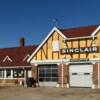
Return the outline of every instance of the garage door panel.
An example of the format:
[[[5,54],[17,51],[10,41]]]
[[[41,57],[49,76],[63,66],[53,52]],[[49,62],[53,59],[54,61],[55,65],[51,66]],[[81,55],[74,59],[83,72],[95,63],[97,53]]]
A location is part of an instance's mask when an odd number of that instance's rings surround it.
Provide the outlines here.
[[[93,67],[90,66],[92,65],[70,65],[71,69],[70,67],[70,72],[93,72]]]
[[[57,84],[57,82],[39,82],[39,85],[42,86],[56,86]]]
[[[93,69],[92,65],[70,65],[69,68],[69,72],[70,76],[69,74],[70,78],[70,86],[75,87],[91,87],[92,85],[92,75]]]

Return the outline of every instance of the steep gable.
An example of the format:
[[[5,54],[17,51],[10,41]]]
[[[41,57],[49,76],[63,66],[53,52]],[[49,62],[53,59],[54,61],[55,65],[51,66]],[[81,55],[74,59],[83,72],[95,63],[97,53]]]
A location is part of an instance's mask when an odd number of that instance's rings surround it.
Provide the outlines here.
[[[59,29],[55,27],[50,32],[45,38],[42,42],[32,54],[28,60],[28,63],[35,56],[36,59],[36,56],[39,56],[39,59],[41,56],[42,55],[42,51],[44,53],[45,57],[49,54],[45,54],[45,52],[44,52],[45,50],[40,50],[41,48],[45,48],[46,45],[44,44],[47,43],[47,41],[51,42],[54,39],[52,37],[53,34],[55,34],[55,32],[57,32],[57,34],[59,34],[62,38],[66,39],[66,36],[64,34],[62,34],[62,32]],[[49,48],[49,51],[48,52],[50,51],[51,52],[51,46],[50,45],[51,45],[51,43],[50,44],[48,44],[48,47],[46,47],[46,48]],[[56,36],[53,37],[55,38]],[[43,47],[43,45],[45,46]],[[39,54],[37,55],[37,53]],[[41,54],[40,54],[41,53]],[[35,56],[36,55],[36,56]],[[47,58],[48,58],[48,57]]]

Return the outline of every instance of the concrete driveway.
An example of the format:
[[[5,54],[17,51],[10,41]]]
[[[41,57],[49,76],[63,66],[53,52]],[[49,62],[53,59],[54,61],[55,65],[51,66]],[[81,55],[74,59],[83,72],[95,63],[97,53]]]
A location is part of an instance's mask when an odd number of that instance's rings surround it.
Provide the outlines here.
[[[61,89],[63,88],[47,87],[32,88],[18,87],[1,87],[0,90],[0,100],[100,100],[100,90],[93,90],[89,88],[68,88],[70,89],[65,88]]]

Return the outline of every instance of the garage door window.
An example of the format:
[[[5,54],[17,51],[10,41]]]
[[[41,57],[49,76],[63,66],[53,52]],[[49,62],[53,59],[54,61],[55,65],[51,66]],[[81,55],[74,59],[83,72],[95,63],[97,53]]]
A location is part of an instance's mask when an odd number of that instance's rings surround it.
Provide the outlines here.
[[[77,75],[77,73],[72,73],[72,75]]]
[[[84,75],[90,75],[90,73],[84,73]]]
[[[39,67],[39,81],[43,82],[44,81],[48,81],[46,82],[51,81],[57,81],[57,73],[58,75],[57,66],[55,65],[42,65],[40,66]]]

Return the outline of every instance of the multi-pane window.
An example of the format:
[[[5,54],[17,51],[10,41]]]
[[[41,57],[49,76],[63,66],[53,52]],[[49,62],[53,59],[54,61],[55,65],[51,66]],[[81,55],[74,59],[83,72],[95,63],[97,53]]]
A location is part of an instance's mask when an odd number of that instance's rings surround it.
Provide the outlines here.
[[[58,77],[58,72],[57,65],[40,65],[38,66],[39,70],[39,81],[42,81],[40,82],[45,81],[57,81]]]
[[[0,69],[0,78],[4,78],[4,70],[2,69]]]
[[[7,69],[6,72],[6,78],[11,78],[11,69]]]
[[[6,78],[4,79],[15,78],[24,78],[24,69],[20,68],[21,69],[17,68],[19,69],[0,69],[0,78]]]
[[[13,78],[24,78],[24,70],[22,69],[13,69]]]

